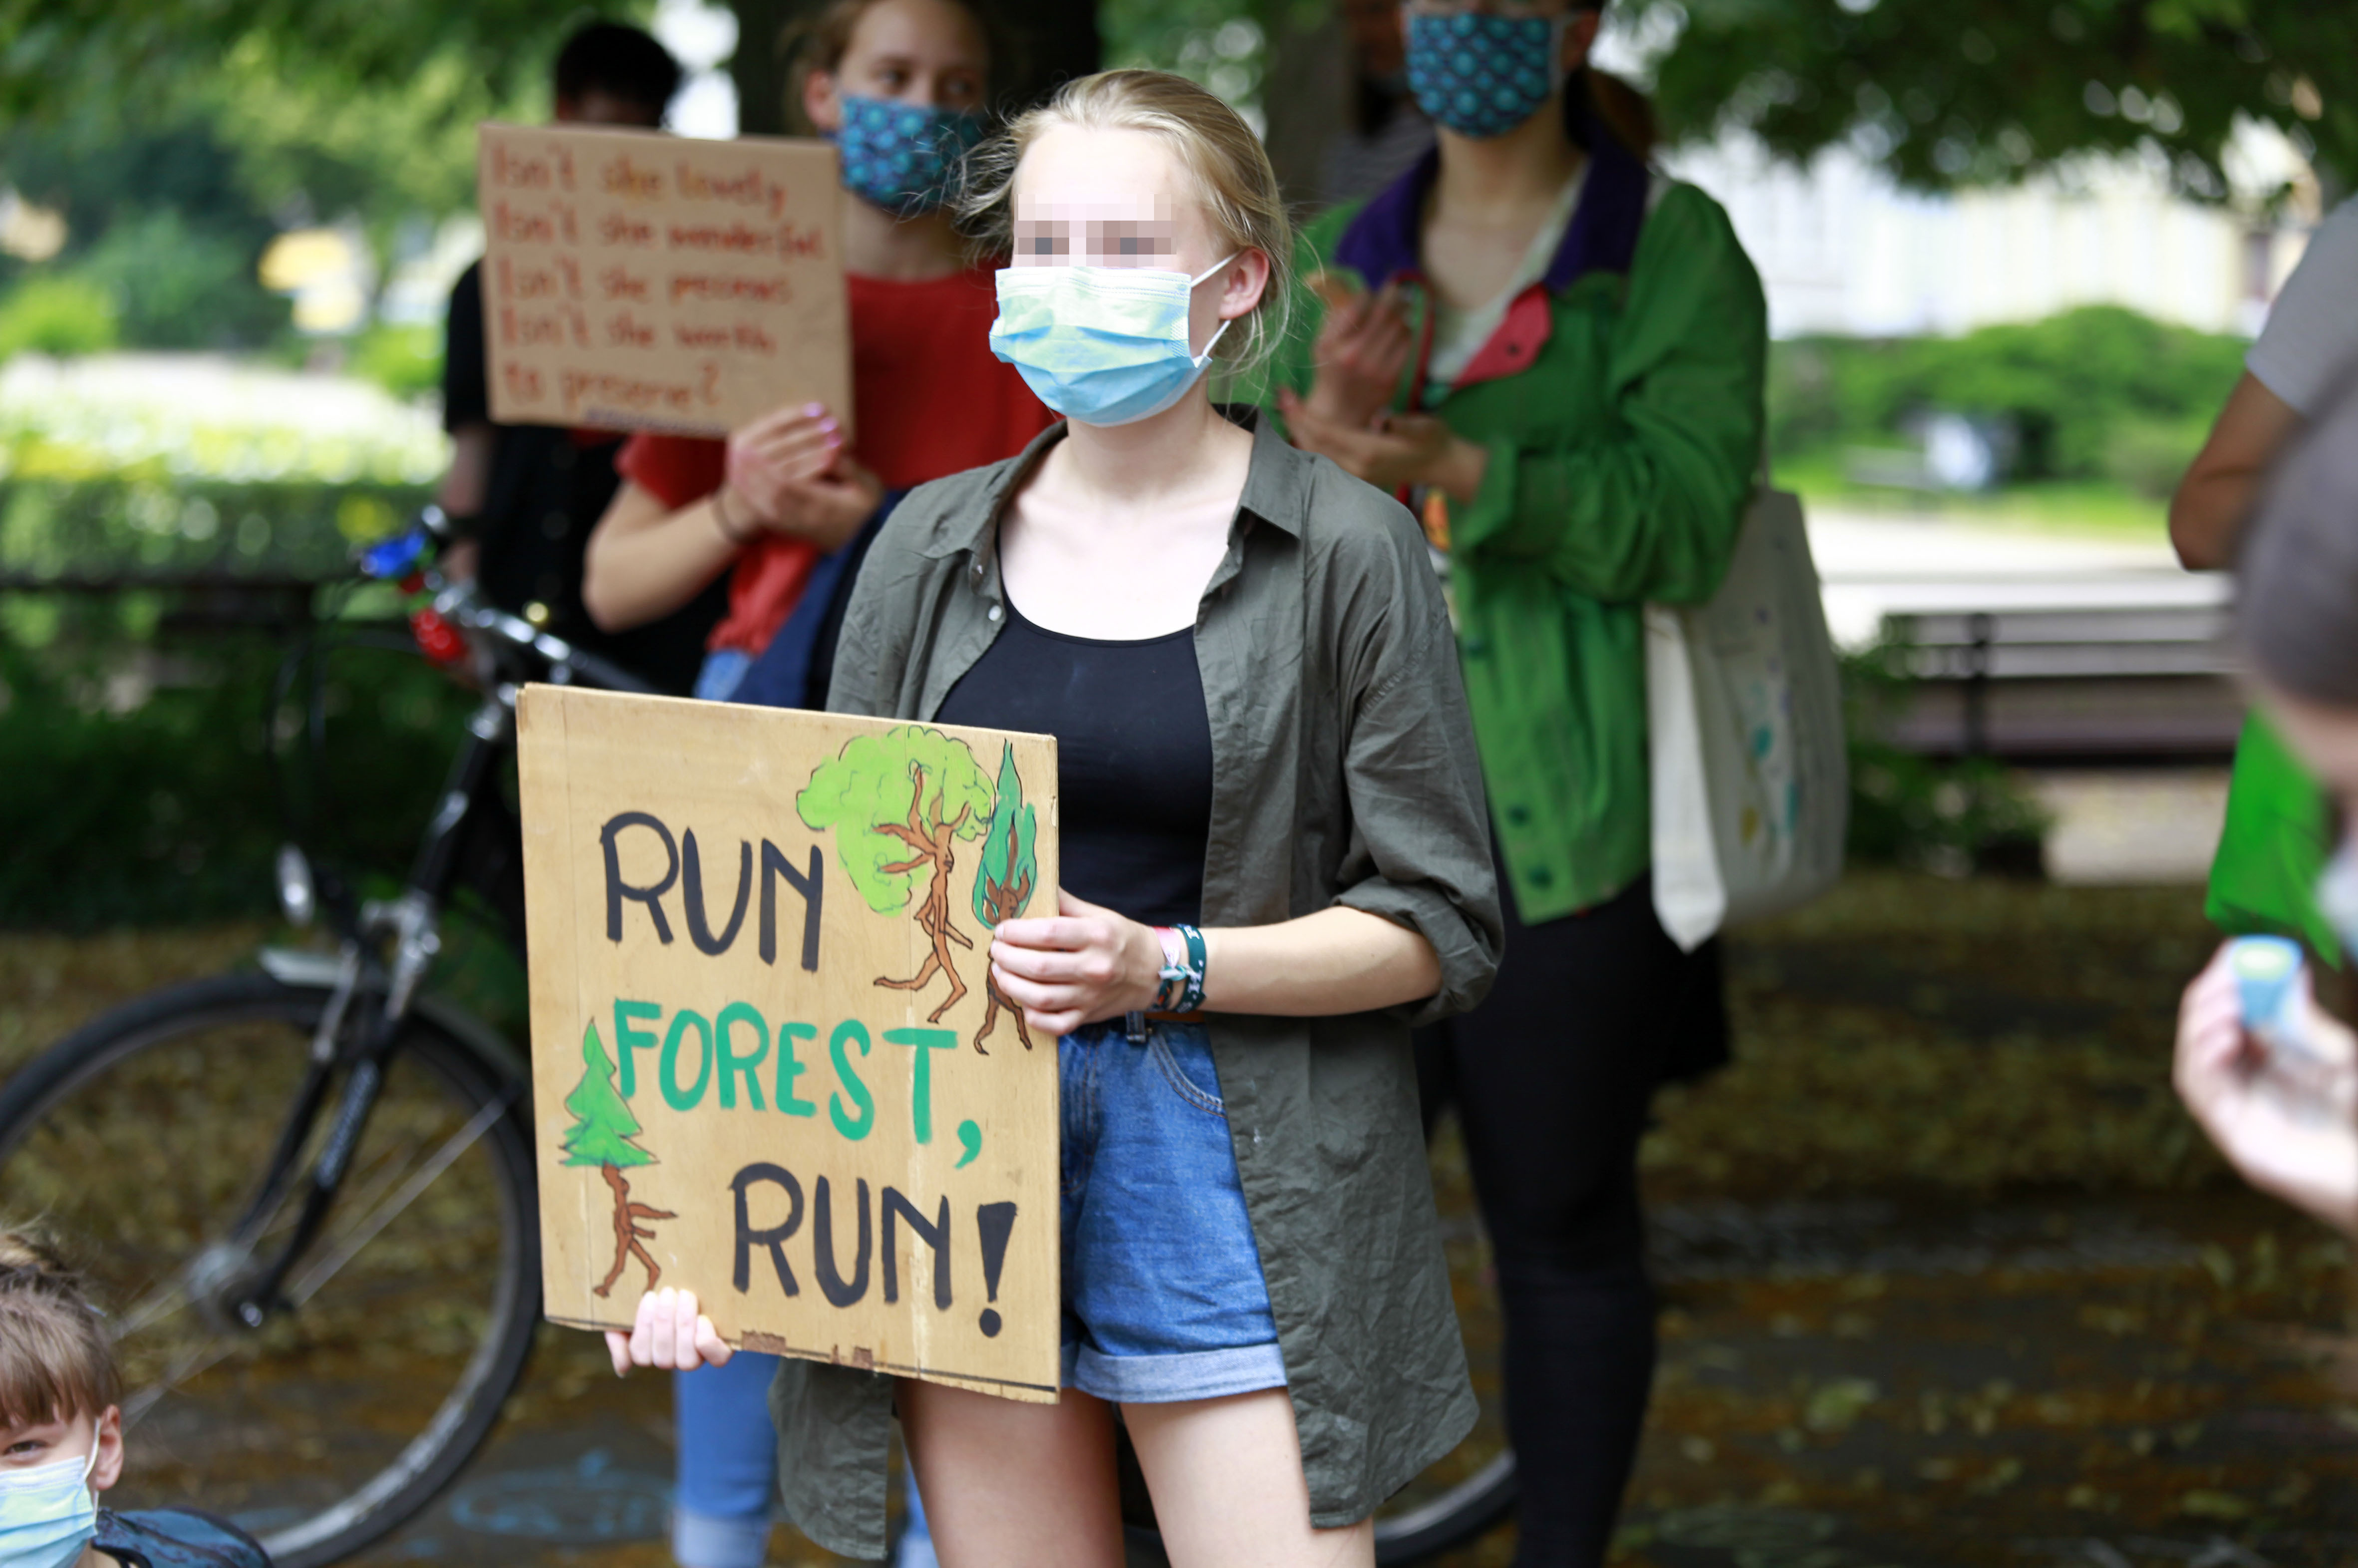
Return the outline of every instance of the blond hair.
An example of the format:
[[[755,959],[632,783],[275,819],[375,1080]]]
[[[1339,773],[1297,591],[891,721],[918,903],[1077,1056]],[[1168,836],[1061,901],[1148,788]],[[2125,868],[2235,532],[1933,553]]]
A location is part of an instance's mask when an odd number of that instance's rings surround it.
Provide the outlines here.
[[[1024,113],[969,157],[959,215],[991,252],[1003,256],[1011,251],[1011,191],[1016,170],[1032,143],[1051,127],[1143,131],[1163,139],[1189,172],[1221,251],[1260,250],[1269,261],[1269,279],[1240,336],[1223,335],[1220,354],[1240,371],[1260,362],[1283,340],[1292,294],[1293,232],[1279,184],[1260,141],[1242,117],[1222,99],[1183,76],[1153,70],[1117,69],[1068,81],[1046,103]]]
[[[80,1277],[65,1266],[52,1246],[25,1231],[0,1231],[0,1426],[18,1426],[97,1416],[120,1400],[119,1379],[109,1337]]]

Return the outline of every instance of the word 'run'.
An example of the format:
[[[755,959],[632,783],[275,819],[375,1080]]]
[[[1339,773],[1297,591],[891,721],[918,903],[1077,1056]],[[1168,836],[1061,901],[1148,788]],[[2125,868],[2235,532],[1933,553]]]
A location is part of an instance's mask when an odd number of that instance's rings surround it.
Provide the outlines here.
[[[757,949],[763,963],[775,964],[777,949],[777,890],[781,881],[801,896],[804,905],[800,968],[810,972],[819,968],[825,862],[819,848],[811,846],[801,870],[766,837],[761,841],[758,879],[752,842],[740,841],[735,892],[727,920],[715,934],[706,901],[703,861],[693,828],[676,838],[665,822],[646,811],[625,811],[609,818],[600,830],[605,878],[606,936],[614,945],[622,942],[624,902],[642,903],[660,942],[668,946],[676,938],[662,900],[678,883],[688,937],[699,953],[717,957],[732,946],[744,923],[755,881],[760,884]],[[623,880],[620,839],[633,827],[654,835],[665,857],[665,871],[654,882],[635,885]]]
[[[843,1264],[835,1188],[827,1175],[817,1175],[806,1205],[803,1183],[791,1172],[773,1162],[758,1162],[740,1168],[729,1184],[733,1200],[733,1290],[742,1296],[753,1290],[755,1252],[765,1252],[780,1291],[790,1299],[802,1294],[801,1280],[787,1257],[786,1243],[795,1238],[809,1216],[809,1266],[824,1298],[832,1306],[844,1309],[863,1300],[871,1286],[871,1257],[881,1257],[882,1297],[888,1305],[901,1300],[902,1227],[929,1257],[933,1305],[945,1312],[955,1304],[951,1203],[942,1196],[930,1215],[894,1186],[884,1186],[877,1202],[866,1179],[856,1180],[850,1196],[852,1240],[849,1266]],[[1015,1202],[979,1204],[974,1217],[987,1301],[996,1302],[1008,1245],[1018,1211]],[[999,1312],[987,1306],[978,1323],[985,1336],[996,1336],[1002,1325]],[[784,1214],[764,1224],[756,1224],[755,1209],[770,1219],[783,1202]],[[747,1348],[763,1349],[762,1336],[747,1335]],[[875,1242],[881,1215],[882,1247]]]

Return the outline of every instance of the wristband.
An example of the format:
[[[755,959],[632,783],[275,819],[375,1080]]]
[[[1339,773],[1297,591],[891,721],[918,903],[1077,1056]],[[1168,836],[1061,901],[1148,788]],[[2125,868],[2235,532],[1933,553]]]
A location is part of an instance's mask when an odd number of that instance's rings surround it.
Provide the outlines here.
[[[1184,1013],[1199,1011],[1204,1001],[1206,950],[1202,932],[1193,925],[1182,925],[1173,927],[1156,927],[1154,932],[1164,955],[1154,1011]]]
[[[733,524],[723,503],[724,497],[730,492],[725,482],[711,497],[709,503],[719,531],[726,541],[741,548],[751,543],[751,535],[741,534]]]

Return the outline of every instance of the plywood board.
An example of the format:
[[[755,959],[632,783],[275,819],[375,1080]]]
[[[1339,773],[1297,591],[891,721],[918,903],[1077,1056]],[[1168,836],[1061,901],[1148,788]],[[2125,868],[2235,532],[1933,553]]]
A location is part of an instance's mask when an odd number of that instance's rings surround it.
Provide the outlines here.
[[[607,128],[485,125],[479,129],[479,203],[487,235],[481,277],[492,417],[496,421],[719,436],[781,405],[824,402],[849,430],[851,410],[849,319],[839,242],[841,202],[835,148],[822,141],[750,137],[719,143]]]
[[[645,1288],[692,1288],[732,1346],[874,1368],[1044,1402],[1056,1398],[1060,1307],[1056,1041],[1031,1036],[988,981],[990,932],[1006,917],[1054,912],[1058,874],[1054,738],[531,686],[518,702],[538,1176],[546,1315],[577,1328],[628,1328]]]

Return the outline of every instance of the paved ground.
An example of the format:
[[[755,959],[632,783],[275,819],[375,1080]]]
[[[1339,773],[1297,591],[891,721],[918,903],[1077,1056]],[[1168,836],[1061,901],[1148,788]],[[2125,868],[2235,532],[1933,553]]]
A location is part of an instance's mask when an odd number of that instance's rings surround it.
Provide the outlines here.
[[[2327,1564],[2358,1561],[2358,1377],[2342,1362],[2350,1260],[2326,1234],[2225,1182],[2168,1098],[2166,1034],[2177,989],[2209,947],[2190,888],[2064,888],[1877,874],[1736,945],[1730,966],[1741,1060],[1715,1082],[1666,1096],[1646,1157],[1666,1300],[1664,1366],[1619,1554],[1633,1568],[1877,1568],[1889,1564]],[[504,1429],[460,1485],[373,1561],[658,1568],[669,1446],[666,1390],[657,1379],[614,1380],[590,1336],[551,1330]],[[251,945],[253,931],[0,943],[0,1067],[74,1018],[169,973],[200,973]],[[1468,1300],[1482,1297],[1482,1261],[1444,1160]],[[1509,1529],[1444,1560],[1459,1568],[1510,1563]],[[827,1562],[782,1527],[774,1563]],[[1467,1325],[1477,1364],[1496,1352],[1479,1304]]]

